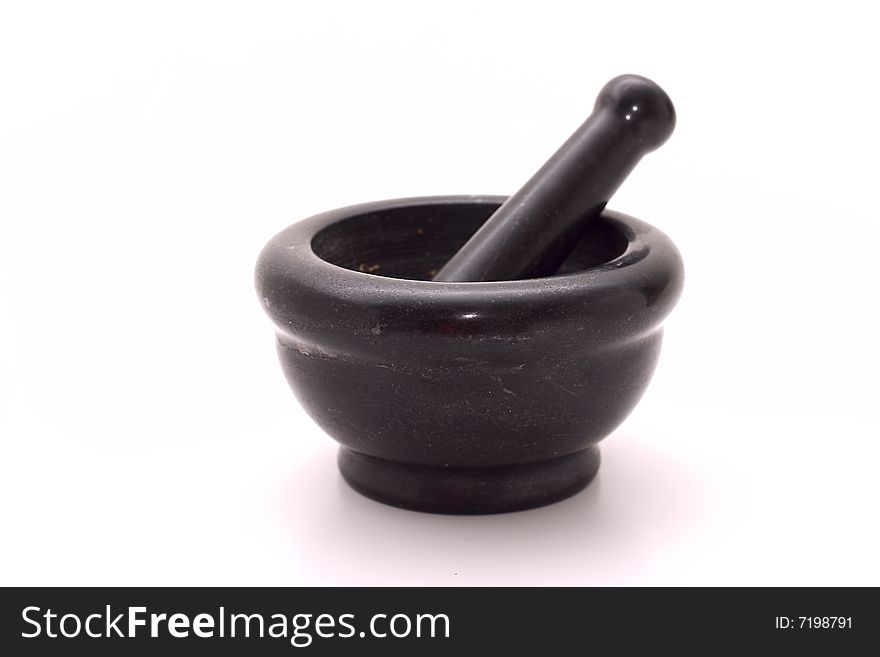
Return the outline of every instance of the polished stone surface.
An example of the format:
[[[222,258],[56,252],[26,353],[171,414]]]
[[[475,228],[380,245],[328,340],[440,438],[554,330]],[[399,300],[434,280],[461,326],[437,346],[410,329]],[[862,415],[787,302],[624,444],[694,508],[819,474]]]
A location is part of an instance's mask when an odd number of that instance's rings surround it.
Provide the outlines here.
[[[392,200],[331,211],[294,224],[275,236],[261,253],[256,270],[257,291],[276,326],[279,356],[287,380],[303,407],[325,431],[345,448],[339,460],[344,476],[357,490],[389,504],[437,512],[482,513],[528,508],[566,497],[588,484],[599,463],[593,446],[622,422],[646,390],[660,352],[663,320],[680,297],[684,271],[678,250],[662,232],[632,217],[607,210],[597,219],[556,276],[504,282],[452,283],[429,280],[505,198],[460,196]]]

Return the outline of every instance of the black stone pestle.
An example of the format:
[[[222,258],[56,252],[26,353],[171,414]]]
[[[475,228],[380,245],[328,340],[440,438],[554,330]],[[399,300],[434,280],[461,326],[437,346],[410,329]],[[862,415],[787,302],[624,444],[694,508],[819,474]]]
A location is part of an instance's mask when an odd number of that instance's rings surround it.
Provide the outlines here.
[[[455,282],[517,280],[553,275],[579,242],[591,220],[600,214],[610,198],[644,155],[662,145],[672,133],[675,125],[675,111],[667,94],[651,80],[637,75],[621,75],[608,82],[598,95],[593,112],[579,128],[520,190],[506,200],[434,277],[434,281]]]

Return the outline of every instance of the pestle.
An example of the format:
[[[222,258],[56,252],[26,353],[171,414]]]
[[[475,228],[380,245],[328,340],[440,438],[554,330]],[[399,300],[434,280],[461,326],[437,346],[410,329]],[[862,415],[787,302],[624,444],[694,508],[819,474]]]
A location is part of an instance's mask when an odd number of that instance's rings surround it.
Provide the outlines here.
[[[610,198],[644,155],[662,145],[672,133],[675,125],[675,110],[667,94],[651,80],[637,75],[621,75],[608,82],[599,93],[592,114],[527,183],[501,205],[434,277],[433,281],[456,282],[514,280],[553,275],[579,242],[589,222],[600,214]]]

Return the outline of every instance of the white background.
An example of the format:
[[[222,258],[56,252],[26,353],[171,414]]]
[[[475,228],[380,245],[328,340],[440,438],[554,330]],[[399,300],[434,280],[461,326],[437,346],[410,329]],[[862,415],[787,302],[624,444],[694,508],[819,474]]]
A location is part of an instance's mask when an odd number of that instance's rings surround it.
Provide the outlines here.
[[[0,584],[440,584],[795,584],[880,585],[877,268],[880,52],[870,3],[587,3],[348,3],[3,3],[0,19]],[[604,444],[599,478],[583,494],[545,509],[491,517],[445,517],[395,510],[350,492],[335,470],[335,445],[304,415],[286,386],[274,352],[273,333],[252,289],[257,252],[272,235],[294,220],[351,203],[405,196],[513,192],[586,117],[603,82],[624,71],[647,75],[666,88],[678,108],[678,128],[667,144],[643,162],[609,205],[660,226],[679,244],[688,270],[685,294],[669,320],[659,370],[639,409]]]

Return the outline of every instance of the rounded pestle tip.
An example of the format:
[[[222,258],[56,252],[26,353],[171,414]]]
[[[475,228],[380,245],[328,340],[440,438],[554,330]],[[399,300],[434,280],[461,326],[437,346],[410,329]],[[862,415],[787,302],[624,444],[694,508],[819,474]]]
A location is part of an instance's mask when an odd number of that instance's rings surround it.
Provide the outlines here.
[[[602,89],[596,99],[595,110],[609,112],[634,130],[646,152],[654,150],[663,144],[672,134],[676,121],[675,109],[670,98],[662,88],[652,81],[642,76],[628,74],[613,78]]]

